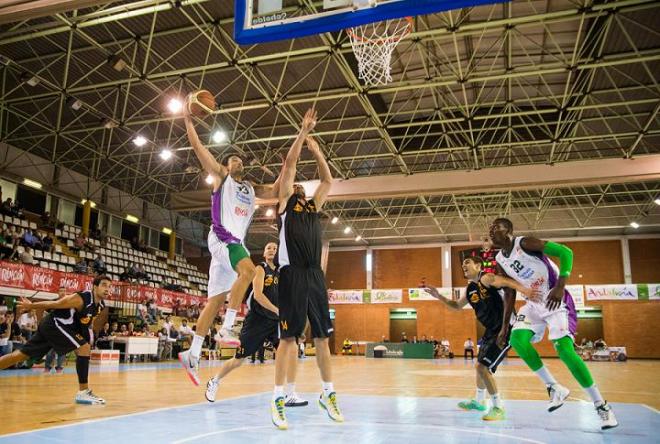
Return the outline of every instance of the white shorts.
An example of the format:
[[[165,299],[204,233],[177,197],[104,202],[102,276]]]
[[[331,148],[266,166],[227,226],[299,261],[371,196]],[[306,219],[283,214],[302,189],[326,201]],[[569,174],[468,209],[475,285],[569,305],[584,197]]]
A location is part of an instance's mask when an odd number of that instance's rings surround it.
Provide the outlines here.
[[[209,277],[207,294],[209,298],[217,296],[227,292],[230,290],[237,277],[237,274],[232,267],[229,255],[229,251],[226,244],[218,240],[214,232],[211,230],[208,236],[208,247],[212,257],[209,270]]]
[[[569,313],[563,302],[560,308],[551,311],[546,308],[545,303],[527,302],[518,312],[512,330],[522,329],[527,330],[533,330],[534,336],[530,342],[535,343],[540,342],[544,337],[546,326],[549,328],[549,340],[556,340],[566,336],[573,337],[569,324]]]

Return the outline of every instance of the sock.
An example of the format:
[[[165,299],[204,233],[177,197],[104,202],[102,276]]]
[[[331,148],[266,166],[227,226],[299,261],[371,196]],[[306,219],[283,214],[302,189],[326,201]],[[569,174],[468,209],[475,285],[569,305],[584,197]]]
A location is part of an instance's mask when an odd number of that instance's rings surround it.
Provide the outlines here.
[[[605,402],[597,386],[595,384],[590,387],[584,388],[584,389],[588,394],[591,398],[595,406],[597,407],[605,403]]]
[[[203,343],[205,337],[195,334],[190,348],[190,352],[193,357],[198,358],[200,356]]]
[[[226,311],[222,328],[224,329],[231,330],[235,322],[236,315],[238,311],[233,309],[229,308]]]
[[[272,400],[275,401],[277,398],[285,396],[284,395],[284,386],[275,386],[274,388]]]
[[[499,393],[494,393],[496,394],[491,395],[492,405],[493,407],[502,408],[501,398],[500,397]]]
[[[547,368],[548,367],[542,366],[541,368],[535,371],[535,372],[540,379],[547,385],[545,386],[550,386],[556,384],[557,382]]]
[[[482,389],[478,388],[476,390],[476,396],[475,400],[478,402],[483,404],[485,401],[485,399],[486,389]]]
[[[523,361],[527,364],[530,369],[535,372],[541,368],[543,364],[537,352],[530,342],[534,335],[534,331],[529,330],[518,329],[511,332],[510,340],[510,344]]]
[[[78,376],[78,380],[79,384],[87,384],[88,382],[89,366],[90,356],[77,356],[76,361],[76,371]]]
[[[293,395],[295,392],[295,383],[287,383],[286,388],[286,394],[289,395]]]
[[[567,367],[575,378],[584,389],[594,386],[594,381],[588,368],[582,359],[575,350],[573,341],[570,337],[566,336],[562,338],[554,341],[554,346],[561,360]]]
[[[324,395],[327,396],[334,391],[333,383],[331,382],[322,382],[322,387]]]

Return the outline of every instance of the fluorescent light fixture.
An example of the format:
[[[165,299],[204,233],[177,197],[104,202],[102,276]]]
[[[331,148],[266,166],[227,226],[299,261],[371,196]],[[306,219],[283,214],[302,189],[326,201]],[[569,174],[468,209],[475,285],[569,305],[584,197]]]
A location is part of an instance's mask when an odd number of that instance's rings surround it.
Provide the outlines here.
[[[450,256],[449,251],[445,251],[444,254],[444,267],[445,269],[449,269],[450,267]]]
[[[170,159],[172,156],[172,151],[168,149],[163,149],[159,154],[160,158],[165,161]]]
[[[639,228],[640,225],[636,222],[632,222],[631,221],[630,226],[635,229]]]
[[[104,128],[109,129],[115,128],[119,126],[119,123],[116,121],[112,119],[105,119],[104,118],[103,123]]]
[[[139,218],[133,215],[129,214],[126,215],[126,220],[131,221],[129,222],[137,223],[139,222]]]
[[[368,272],[372,271],[372,259],[373,261],[372,253],[370,252],[368,252],[366,256],[366,271]]]
[[[331,223],[333,224],[337,224],[339,220],[339,218],[335,216],[335,217],[332,218]]]
[[[205,179],[205,182],[210,185],[213,184],[214,178],[213,180],[213,176],[209,174]]]
[[[349,228],[348,226],[344,228],[344,234],[348,234],[351,233],[352,230],[350,226]]]
[[[144,137],[140,135],[138,135],[138,136],[134,138],[133,142],[137,147],[141,147],[145,145],[147,143],[147,139]]]
[[[357,235],[359,236],[356,236],[355,241],[358,242],[362,240],[362,236],[361,235]]]
[[[658,198],[654,200],[655,204],[660,205],[660,198]]]
[[[273,209],[271,208],[269,208],[266,212],[266,216],[268,217],[272,217],[274,213]]]
[[[83,103],[82,101],[73,97],[69,97],[66,102],[69,107],[76,111],[80,109],[82,107]]]
[[[216,130],[212,135],[212,139],[214,143],[218,144],[226,140],[226,136],[227,137],[225,132],[220,130]]]
[[[122,58],[115,54],[108,57],[108,64],[115,70],[119,72],[120,72],[127,66],[127,62],[122,59]]]
[[[181,111],[183,107],[182,101],[176,98],[172,98],[168,103],[167,106],[168,110],[173,113],[177,113]]]
[[[96,203],[95,202],[90,200],[90,206],[91,208],[95,208],[96,207]],[[87,201],[87,199],[82,199],[81,202],[82,206],[83,204],[84,206]]]
[[[167,235],[171,235],[172,233],[172,229],[165,227],[163,227],[162,230],[163,233]]]
[[[36,181],[26,178],[23,179],[23,184],[30,187],[38,189],[40,189],[42,188],[42,184]]]

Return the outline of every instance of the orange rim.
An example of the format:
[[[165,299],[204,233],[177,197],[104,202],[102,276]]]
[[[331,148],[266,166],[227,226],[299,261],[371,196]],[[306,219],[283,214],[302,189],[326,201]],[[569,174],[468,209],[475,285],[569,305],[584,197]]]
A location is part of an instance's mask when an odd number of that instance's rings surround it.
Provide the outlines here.
[[[358,35],[353,32],[353,28],[348,28],[346,32],[350,36],[356,40],[364,43],[377,44],[375,45],[394,42],[398,42],[406,36],[411,33],[413,24],[413,19],[409,16],[404,18],[408,23],[408,27],[402,35],[398,36],[393,36],[389,38],[374,39],[364,38]]]

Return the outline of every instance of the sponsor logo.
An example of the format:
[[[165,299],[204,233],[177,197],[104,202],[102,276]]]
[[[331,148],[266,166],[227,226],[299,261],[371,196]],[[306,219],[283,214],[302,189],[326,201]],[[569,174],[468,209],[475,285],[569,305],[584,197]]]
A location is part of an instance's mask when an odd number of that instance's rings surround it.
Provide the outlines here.
[[[281,321],[281,326],[283,330],[288,330],[288,325],[287,321]]]
[[[270,15],[263,16],[259,17],[254,17],[252,20],[252,26],[254,26],[277,21],[285,20],[287,16],[287,12],[278,12]]]
[[[236,206],[234,211],[236,215],[243,217],[247,217],[248,213],[248,210],[243,208],[237,207]]]
[[[32,275],[32,284],[34,288],[41,288],[50,289],[53,284],[53,276],[51,273],[37,272],[35,271]]]
[[[24,273],[23,269],[11,269],[3,268],[1,272],[0,276],[3,282],[8,282],[17,281],[22,283],[24,279]]]

